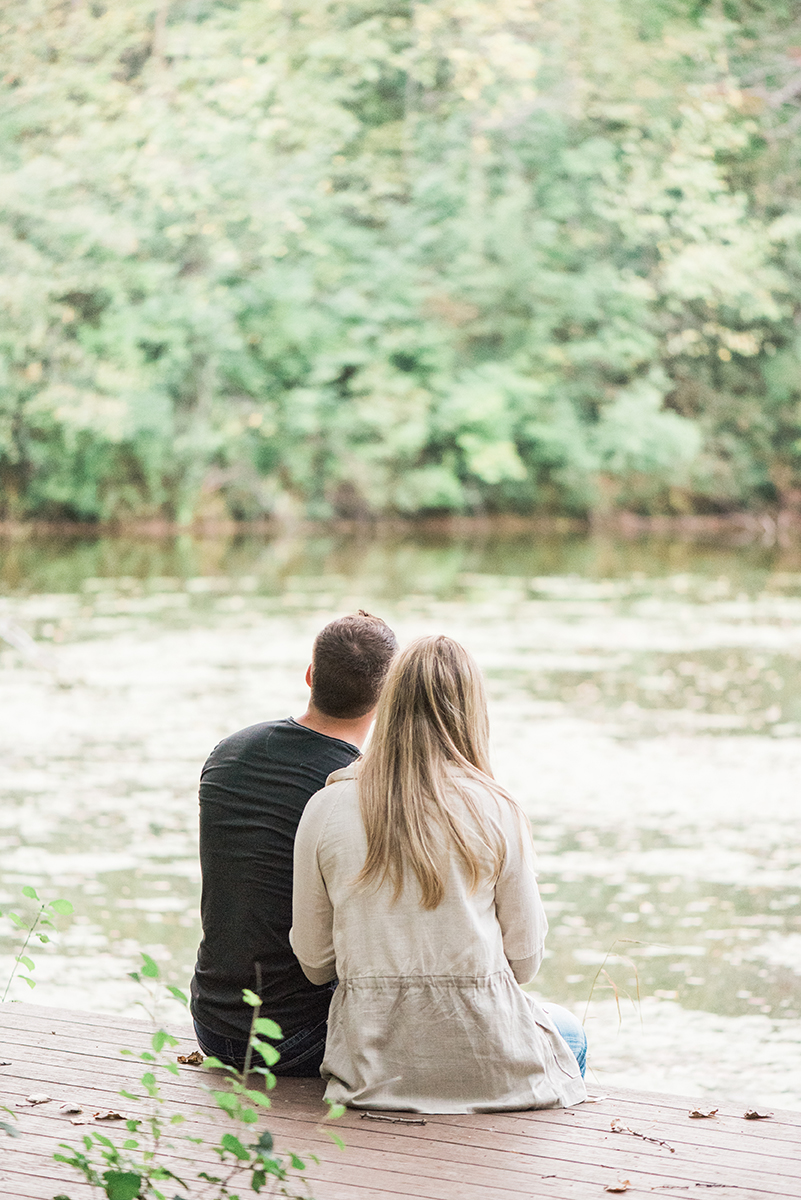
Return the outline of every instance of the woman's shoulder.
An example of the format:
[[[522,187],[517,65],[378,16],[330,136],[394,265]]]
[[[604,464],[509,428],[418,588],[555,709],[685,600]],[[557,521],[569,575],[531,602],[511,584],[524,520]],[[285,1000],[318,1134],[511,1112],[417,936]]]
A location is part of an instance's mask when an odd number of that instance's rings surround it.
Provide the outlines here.
[[[356,782],[358,775],[359,760],[356,761],[329,774],[323,791],[337,784],[349,784],[355,793],[356,787]]]

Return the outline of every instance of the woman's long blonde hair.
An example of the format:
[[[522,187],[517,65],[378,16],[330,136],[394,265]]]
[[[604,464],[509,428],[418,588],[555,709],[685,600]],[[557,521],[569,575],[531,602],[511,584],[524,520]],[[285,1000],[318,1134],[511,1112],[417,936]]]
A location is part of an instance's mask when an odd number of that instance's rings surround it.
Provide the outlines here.
[[[482,675],[470,654],[460,644],[443,635],[415,640],[392,661],[379,702],[371,742],[358,769],[359,805],[367,837],[367,856],[356,883],[362,886],[392,884],[396,900],[403,890],[405,869],[410,868],[420,884],[422,908],[435,909],[443,899],[450,855],[455,851],[464,866],[471,889],[475,889],[489,868],[496,877],[504,859],[504,840],[498,824],[493,822],[469,785],[472,780],[490,788],[500,802],[514,803],[492,778],[488,752],[489,727]]]

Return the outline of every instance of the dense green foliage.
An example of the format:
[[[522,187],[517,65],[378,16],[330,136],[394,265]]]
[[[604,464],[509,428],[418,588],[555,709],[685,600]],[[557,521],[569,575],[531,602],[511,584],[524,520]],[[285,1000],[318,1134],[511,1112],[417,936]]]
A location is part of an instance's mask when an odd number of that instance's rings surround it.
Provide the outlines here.
[[[602,511],[617,506],[658,512],[797,504],[801,498],[801,187],[798,176],[801,81],[801,23],[788,0],[261,0],[7,0],[2,12],[0,90],[0,473],[3,515],[93,518],[364,514],[431,511]]]

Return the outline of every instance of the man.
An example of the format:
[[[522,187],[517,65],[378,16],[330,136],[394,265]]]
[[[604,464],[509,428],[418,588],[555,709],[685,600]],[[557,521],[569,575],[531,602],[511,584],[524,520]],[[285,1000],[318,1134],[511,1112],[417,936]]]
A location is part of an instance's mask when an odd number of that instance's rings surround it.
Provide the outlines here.
[[[245,1060],[252,1010],[241,999],[245,987],[261,995],[264,1014],[279,1023],[284,1039],[275,1044],[281,1055],[274,1072],[285,1075],[317,1075],[323,1056],[332,985],[315,986],[306,979],[289,945],[289,932],[292,922],[292,869],[294,837],[303,809],[331,772],[349,765],[360,755],[391,659],[397,650],[395,635],[383,621],[362,611],[330,622],[317,636],[306,678],[312,694],[304,716],[253,725],[223,740],[211,753],[201,773],[200,802],[201,917],[203,934],[191,988],[191,1009],[201,1050],[240,1068]]]

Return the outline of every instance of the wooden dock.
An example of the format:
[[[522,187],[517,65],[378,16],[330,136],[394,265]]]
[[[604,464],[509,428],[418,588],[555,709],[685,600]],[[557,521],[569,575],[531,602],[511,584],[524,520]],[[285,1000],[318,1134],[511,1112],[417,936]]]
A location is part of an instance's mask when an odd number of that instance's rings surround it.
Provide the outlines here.
[[[745,1120],[743,1106],[721,1102],[717,1116],[693,1119],[688,1112],[702,1101],[618,1089],[594,1102],[566,1110],[462,1116],[430,1115],[424,1124],[396,1124],[368,1119],[353,1109],[332,1126],[345,1143],[344,1150],[334,1145],[323,1125],[322,1084],[315,1080],[279,1080],[263,1124],[273,1132],[277,1147],[307,1158],[308,1193],[316,1200],[511,1200],[600,1200],[608,1186],[628,1180],[627,1195],[714,1196],[720,1200],[801,1200],[801,1112],[777,1111],[765,1120]],[[70,1168],[54,1162],[52,1155],[62,1141],[80,1147],[82,1135],[94,1129],[122,1141],[121,1123],[94,1121],[93,1113],[115,1109],[127,1116],[139,1116],[143,1107],[118,1095],[121,1088],[135,1091],[143,1063],[119,1053],[122,1047],[138,1052],[149,1048],[152,1026],[143,1021],[18,1004],[0,1007],[0,1103],[16,1115],[0,1111],[0,1118],[19,1128],[18,1138],[0,1134],[0,1197],[4,1200],[49,1200],[62,1193],[75,1200],[99,1197]],[[182,1066],[177,1079],[164,1072],[163,1093],[172,1110],[185,1113],[190,1131],[211,1140],[234,1128],[204,1092],[211,1076],[200,1067]],[[191,1159],[212,1169],[216,1159],[203,1147],[191,1148]],[[196,1046],[185,1028],[174,1054],[188,1054]],[[84,1113],[71,1116],[59,1110],[65,1101],[80,1105]],[[47,1102],[29,1105],[30,1095],[50,1096]],[[308,1194],[300,1184],[288,1193]],[[181,1175],[179,1159],[169,1164]],[[628,1131],[612,1132],[613,1123]]]

